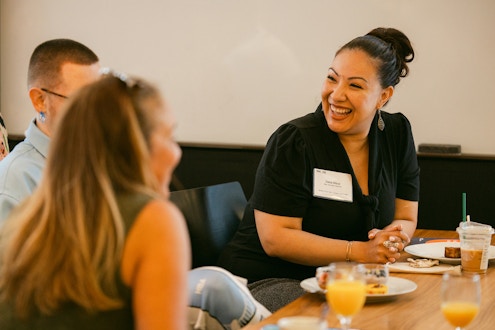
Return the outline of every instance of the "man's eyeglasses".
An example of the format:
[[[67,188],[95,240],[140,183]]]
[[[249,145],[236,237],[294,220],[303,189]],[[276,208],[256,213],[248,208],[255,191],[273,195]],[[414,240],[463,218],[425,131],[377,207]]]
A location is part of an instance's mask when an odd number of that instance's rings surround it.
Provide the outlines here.
[[[68,99],[68,97],[64,95],[57,93],[54,92],[44,88],[40,88],[43,92],[57,96],[61,98]]]

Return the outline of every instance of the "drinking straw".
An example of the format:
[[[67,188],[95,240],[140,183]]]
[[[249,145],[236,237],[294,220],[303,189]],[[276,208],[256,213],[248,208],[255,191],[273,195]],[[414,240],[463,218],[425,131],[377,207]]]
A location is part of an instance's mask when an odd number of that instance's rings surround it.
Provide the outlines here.
[[[465,222],[466,220],[466,193],[462,193],[462,221]]]

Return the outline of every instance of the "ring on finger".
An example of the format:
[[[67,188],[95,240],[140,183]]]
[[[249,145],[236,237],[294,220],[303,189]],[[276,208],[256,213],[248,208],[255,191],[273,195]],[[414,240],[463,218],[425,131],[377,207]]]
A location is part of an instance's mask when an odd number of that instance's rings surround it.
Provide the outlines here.
[[[383,246],[387,248],[391,248],[392,247],[397,248],[399,247],[399,243],[397,242],[392,242],[388,240],[387,240],[383,242]]]

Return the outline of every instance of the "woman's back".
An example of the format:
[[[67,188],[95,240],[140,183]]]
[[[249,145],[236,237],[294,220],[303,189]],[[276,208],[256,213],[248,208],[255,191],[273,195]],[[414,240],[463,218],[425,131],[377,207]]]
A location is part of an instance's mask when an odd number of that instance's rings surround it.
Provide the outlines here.
[[[122,297],[123,307],[108,311],[101,311],[93,313],[89,313],[80,307],[72,303],[66,304],[53,315],[44,315],[38,312],[24,321],[21,321],[14,316],[14,311],[11,304],[3,303],[0,306],[0,329],[32,330],[79,329],[83,330],[88,329],[134,329],[134,322],[132,310],[132,301],[131,288],[122,282],[120,271],[116,274],[118,294]],[[142,209],[151,201],[152,197],[142,194],[127,194],[117,196],[117,201],[120,209],[127,233],[134,223]]]

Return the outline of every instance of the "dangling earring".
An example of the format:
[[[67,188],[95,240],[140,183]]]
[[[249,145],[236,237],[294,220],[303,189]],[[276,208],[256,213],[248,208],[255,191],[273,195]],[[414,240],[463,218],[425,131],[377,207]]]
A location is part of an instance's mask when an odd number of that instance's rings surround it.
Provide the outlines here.
[[[382,131],[384,130],[385,126],[385,124],[382,118],[381,113],[381,109],[379,109],[378,112],[378,128]]]
[[[46,117],[45,113],[44,112],[40,112],[39,115],[39,119],[41,123],[45,123]]]

